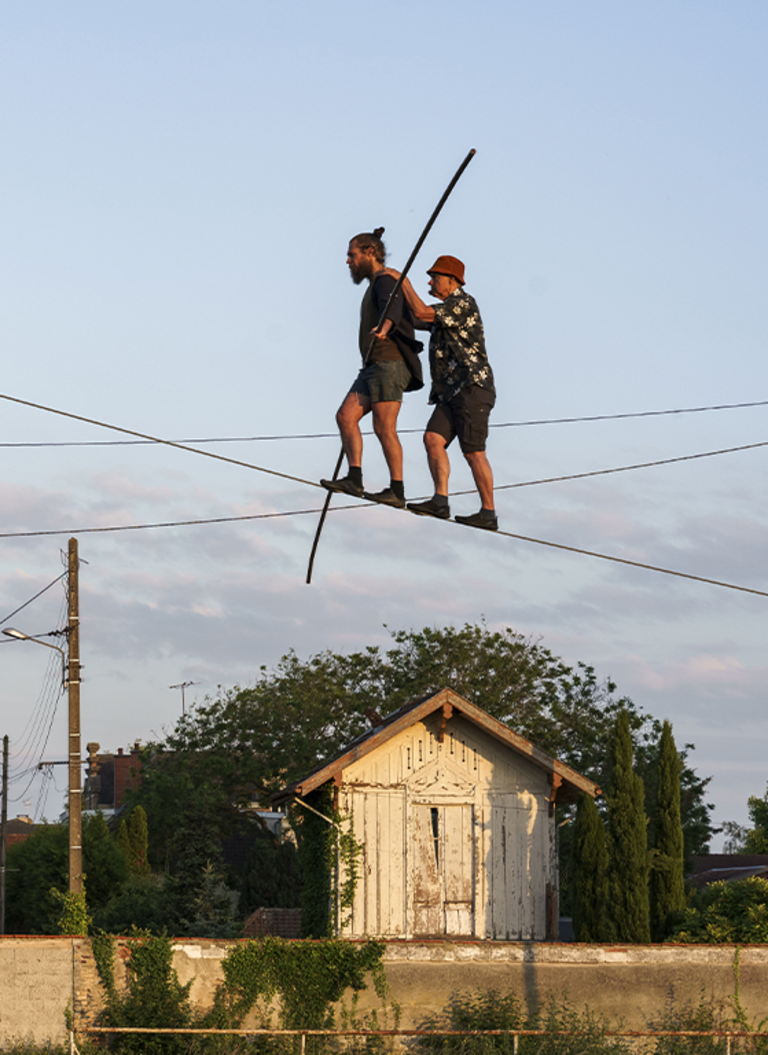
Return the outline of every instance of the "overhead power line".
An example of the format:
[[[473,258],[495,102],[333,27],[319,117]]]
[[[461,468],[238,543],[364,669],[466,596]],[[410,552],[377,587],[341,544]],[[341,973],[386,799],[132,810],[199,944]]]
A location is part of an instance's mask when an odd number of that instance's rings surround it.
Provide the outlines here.
[[[659,573],[764,597],[768,597],[768,592],[760,590],[628,559],[550,541],[499,530],[495,534],[531,543]],[[198,526],[212,524],[241,522],[320,513],[320,508],[238,516],[147,524],[16,533],[12,537],[68,534],[102,533],[150,529],[167,527]],[[370,508],[372,503],[356,503],[352,505],[336,506],[331,512]],[[452,492],[452,494],[462,494],[468,492]],[[9,535],[0,534],[0,539]]]
[[[160,438],[62,410],[8,395],[0,393],[0,399],[26,406],[64,417],[143,439],[155,444],[162,444],[191,453],[253,470],[314,487],[322,487],[318,482],[308,480],[240,460],[234,459],[208,451],[203,451],[175,441]]]
[[[66,571],[50,583],[8,615],[0,620],[0,625],[7,622],[17,614],[29,605],[57,583],[67,576],[68,572]]]
[[[317,433],[259,435],[251,436],[188,438],[165,441],[148,438],[127,440],[47,441],[0,442],[0,448],[44,448],[97,447],[152,445],[167,443],[178,445],[301,440],[338,439],[338,432]],[[488,427],[495,429],[592,422],[675,415],[768,406],[768,400],[687,408],[676,408],[664,410],[568,417],[549,419],[537,419],[496,423],[491,423]],[[397,430],[400,435],[422,433],[423,428],[407,428]],[[363,435],[373,435],[373,431],[365,431]]]

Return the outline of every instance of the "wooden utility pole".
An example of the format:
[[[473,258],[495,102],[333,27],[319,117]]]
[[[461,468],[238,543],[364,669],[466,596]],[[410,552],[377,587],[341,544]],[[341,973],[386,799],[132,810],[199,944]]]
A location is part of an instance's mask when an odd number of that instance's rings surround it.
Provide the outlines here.
[[[0,935],[5,935],[6,882],[7,819],[8,771],[8,761],[9,739],[7,734],[3,738],[2,798],[0,829]]]
[[[68,661],[69,730],[69,893],[80,894],[83,890],[82,841],[81,737],[80,722],[80,664],[79,641],[79,569],[78,544],[76,538],[70,538],[68,552]]]

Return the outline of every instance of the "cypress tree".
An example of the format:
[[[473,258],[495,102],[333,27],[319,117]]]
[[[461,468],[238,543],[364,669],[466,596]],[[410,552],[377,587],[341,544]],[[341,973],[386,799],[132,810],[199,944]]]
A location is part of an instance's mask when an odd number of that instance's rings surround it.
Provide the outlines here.
[[[654,820],[654,839],[656,852],[651,873],[651,919],[653,940],[661,941],[669,934],[671,922],[676,914],[684,909],[686,902],[684,890],[683,865],[684,854],[680,807],[680,776],[681,764],[669,721],[664,721],[659,745],[658,760],[658,788]]]
[[[148,859],[148,837],[147,814],[142,805],[138,805],[131,811],[128,827],[128,832],[130,843],[131,859],[129,863],[131,871],[136,874],[143,875],[148,874],[150,870]]]
[[[610,860],[609,871],[610,920],[609,936],[612,941],[644,943],[650,941],[647,838],[643,780],[633,771],[633,751],[628,713],[624,709],[618,715],[610,746],[611,780],[607,798]]]
[[[608,857],[604,826],[593,798],[583,793],[579,798],[574,829],[573,864],[573,923],[575,940],[581,942],[596,942],[605,941],[607,937],[608,877]]]

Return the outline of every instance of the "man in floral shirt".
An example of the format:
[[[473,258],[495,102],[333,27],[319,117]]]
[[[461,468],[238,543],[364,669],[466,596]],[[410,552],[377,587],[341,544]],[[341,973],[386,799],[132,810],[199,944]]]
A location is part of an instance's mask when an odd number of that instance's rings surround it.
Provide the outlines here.
[[[482,502],[480,511],[469,516],[455,516],[456,522],[473,527],[497,531],[498,523],[494,507],[493,474],[485,452],[489,414],[495,403],[494,377],[486,353],[483,325],[475,299],[464,291],[464,264],[453,256],[440,256],[428,272],[430,292],[440,303],[429,307],[421,301],[407,277],[403,282],[402,289],[417,326],[431,330],[429,350],[432,385],[429,402],[436,405],[427,426],[424,438],[429,467],[434,483],[434,495],[429,501],[408,504],[407,508],[416,514],[449,519],[448,486],[450,467],[447,448],[456,437],[472,472]]]

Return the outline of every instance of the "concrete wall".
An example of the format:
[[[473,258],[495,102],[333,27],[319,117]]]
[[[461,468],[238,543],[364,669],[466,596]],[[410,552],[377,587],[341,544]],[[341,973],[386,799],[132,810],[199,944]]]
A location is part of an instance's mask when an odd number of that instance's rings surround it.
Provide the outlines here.
[[[725,1006],[734,992],[734,946],[595,946],[461,941],[389,942],[384,960],[393,998],[401,1004],[403,1028],[420,1026],[427,1017],[439,1016],[454,994],[496,989],[503,993],[514,992],[529,1007],[564,992],[578,1010],[586,1005],[615,1021],[622,1018],[625,1028],[650,1029],[671,998],[677,1006],[697,1002],[702,994],[716,1005]],[[20,1039],[63,1041],[66,1037],[64,1012],[73,1007],[76,1025],[92,1024],[103,1002],[89,941],[77,938],[30,938],[0,937],[0,1044]],[[191,993],[195,1005],[209,1006],[229,944],[217,941],[179,940],[174,948],[174,962],[181,982],[193,981]],[[740,951],[741,1000],[751,1019],[768,1017],[768,946],[747,946]],[[119,985],[125,977],[126,945],[121,941],[116,955],[116,979]],[[371,992],[361,994],[360,1010],[378,1003]]]

